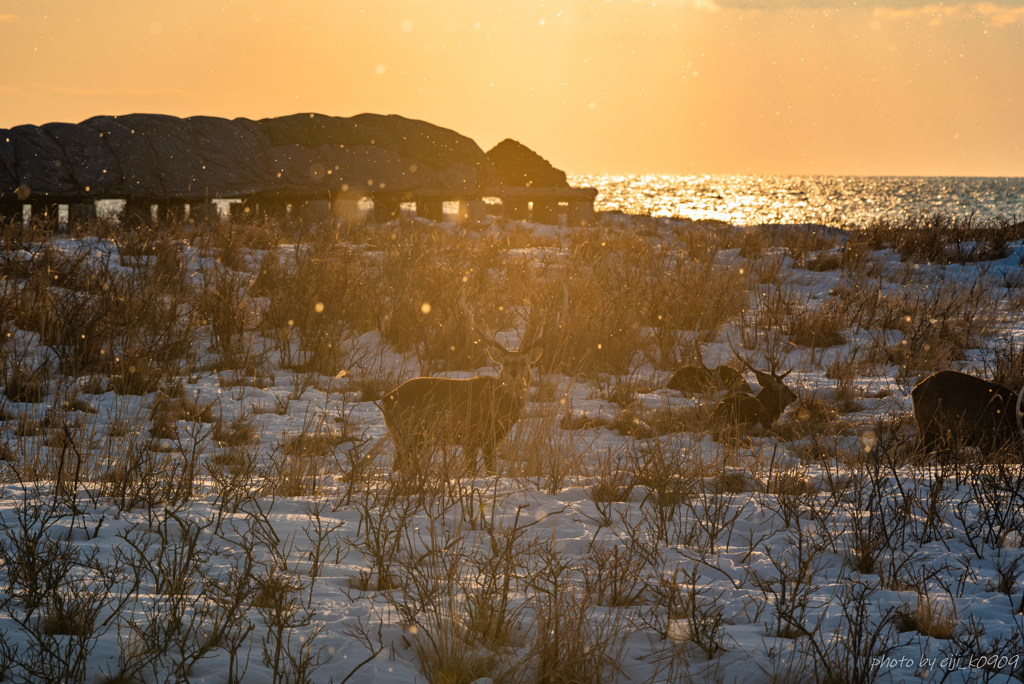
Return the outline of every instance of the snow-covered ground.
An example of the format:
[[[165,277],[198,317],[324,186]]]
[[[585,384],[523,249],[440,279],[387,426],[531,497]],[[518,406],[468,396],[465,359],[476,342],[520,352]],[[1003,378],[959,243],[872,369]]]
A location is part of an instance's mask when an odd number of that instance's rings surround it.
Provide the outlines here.
[[[382,390],[421,373],[429,345],[394,343],[398,306],[407,303],[423,326],[434,325],[416,293],[422,281],[388,295],[374,325],[351,322],[344,336],[326,341],[313,323],[292,319],[265,282],[268,249],[217,246],[207,238],[178,243],[164,302],[176,302],[140,340],[151,355],[125,352],[130,336],[103,328],[111,317],[78,315],[101,290],[74,284],[89,275],[114,282],[160,269],[159,256],[125,257],[112,239],[64,236],[5,243],[0,305],[5,394],[0,399],[0,680],[110,682],[659,682],[1015,682],[1023,671],[1024,467],[1018,454],[996,468],[969,448],[950,459],[912,459],[914,427],[909,393],[917,379],[943,366],[988,376],[1020,359],[1022,242],[1013,242],[997,260],[932,265],[819,226],[741,228],[608,214],[593,232],[501,220],[479,231],[411,222],[350,232],[351,244],[278,247],[283,270],[299,260],[347,263],[345,293],[378,287],[360,277],[390,259],[388,236],[435,231],[450,253],[462,249],[502,287],[469,298],[510,348],[526,334],[531,283],[570,282],[570,312],[554,335],[597,318],[645,323],[606,334],[599,348],[570,351],[562,368],[539,364],[522,418],[499,448],[497,475],[466,471],[451,448],[438,449],[416,474],[392,471],[393,448],[377,404]],[[773,357],[799,396],[769,434],[715,439],[707,419],[719,396],[688,396],[664,387],[696,327],[705,363],[739,365],[734,352],[763,369]],[[176,378],[154,371],[178,338],[194,341]],[[660,327],[650,293],[660,293],[665,318],[691,307],[698,326]],[[53,332],[60,319],[81,321],[81,343]],[[606,347],[624,340],[627,365],[618,368]],[[841,336],[831,347],[805,340],[829,329]],[[497,372],[483,367],[443,373],[455,378]],[[442,286],[458,294],[469,277]],[[569,337],[563,348],[601,337]],[[699,263],[709,270],[686,286]],[[118,312],[118,322],[150,312]],[[697,287],[722,282],[714,296]]]

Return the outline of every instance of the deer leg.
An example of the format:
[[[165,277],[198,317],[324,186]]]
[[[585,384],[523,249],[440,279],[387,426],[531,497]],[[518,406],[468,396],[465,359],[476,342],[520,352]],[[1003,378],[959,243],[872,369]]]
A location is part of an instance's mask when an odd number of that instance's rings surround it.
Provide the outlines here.
[[[915,452],[926,455],[936,450],[936,444],[938,437],[938,435],[931,431],[925,431],[927,432],[920,433],[915,448]]]
[[[413,459],[411,453],[396,446],[393,463],[393,469],[396,471],[402,471],[411,467]]]
[[[926,420],[920,416],[915,416],[918,429],[918,437],[914,447],[914,452],[920,454],[926,454],[934,450],[936,441],[939,436],[936,427],[936,421],[934,417],[930,420]]]
[[[477,460],[476,455],[479,448],[476,444],[464,444],[462,448],[465,467],[469,474],[475,475],[477,471]]]
[[[407,441],[405,440],[395,440],[395,455],[393,464],[394,470],[413,470],[416,465],[423,450],[423,439],[419,437],[413,437]]]
[[[496,456],[496,452],[495,445],[488,445],[483,448],[485,472],[489,475],[497,473]]]

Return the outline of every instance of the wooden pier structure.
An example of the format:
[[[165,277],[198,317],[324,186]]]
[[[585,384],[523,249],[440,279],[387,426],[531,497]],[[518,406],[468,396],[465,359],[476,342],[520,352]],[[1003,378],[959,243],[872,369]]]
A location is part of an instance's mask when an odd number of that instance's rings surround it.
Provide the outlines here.
[[[593,188],[547,188],[495,187],[475,195],[437,190],[403,192],[343,193],[328,197],[264,197],[216,198],[236,201],[229,205],[230,220],[291,220],[308,224],[336,220],[352,223],[361,219],[360,200],[369,199],[373,204],[370,221],[384,223],[398,218],[403,204],[414,204],[415,216],[438,222],[445,221],[444,203],[457,203],[456,222],[483,221],[489,216],[502,216],[509,219],[552,225],[564,224],[573,227],[594,225],[596,218],[594,207],[597,191]],[[168,224],[190,219],[195,222],[212,223],[220,220],[220,211],[213,200],[202,202],[178,200],[155,201],[129,198],[125,202],[122,219],[148,225]],[[56,220],[61,206],[66,207],[67,226],[72,227],[97,219],[96,200],[68,204],[50,201],[14,201],[0,203],[0,220],[16,220],[25,216]]]
[[[586,225],[594,222],[595,188],[571,188],[564,173],[518,142],[506,139],[486,153],[472,140],[449,129],[394,115],[362,114],[347,118],[308,113],[258,120],[136,114],[93,117],[78,124],[55,123],[0,129],[0,219],[13,220],[30,216],[73,225],[98,217],[96,201],[124,201],[123,219],[153,226],[181,221],[212,222],[222,218],[216,202],[228,200],[234,220],[267,218],[301,222],[363,219],[360,202],[373,201],[369,221],[385,222],[398,218],[403,205],[413,204],[416,216],[437,222],[446,220],[445,203],[457,203],[456,221],[484,220],[488,214],[549,224]]]

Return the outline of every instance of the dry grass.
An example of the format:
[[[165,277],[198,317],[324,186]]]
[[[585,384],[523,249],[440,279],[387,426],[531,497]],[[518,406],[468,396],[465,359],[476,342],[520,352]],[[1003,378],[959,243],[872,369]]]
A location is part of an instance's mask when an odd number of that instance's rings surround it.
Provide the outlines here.
[[[0,564],[10,588],[0,605],[14,629],[72,641],[109,628],[130,636],[111,680],[140,681],[143,670],[185,674],[200,659],[217,656],[229,682],[243,681],[245,659],[268,681],[308,681],[318,655],[317,600],[349,590],[366,614],[389,611],[387,631],[347,621],[342,629],[369,653],[410,659],[430,681],[602,682],[627,676],[624,644],[644,630],[665,680],[683,679],[681,664],[711,662],[725,645],[726,605],[740,589],[748,594],[730,621],[768,624],[830,683],[844,667],[858,683],[857,656],[841,651],[814,622],[825,564],[845,583],[834,599],[852,649],[885,632],[882,616],[854,592],[859,573],[877,575],[885,590],[910,586],[922,596],[899,617],[903,627],[937,640],[964,637],[958,599],[943,604],[922,592],[939,574],[901,558],[918,546],[957,538],[983,560],[1019,530],[1020,486],[1012,460],[977,466],[967,451],[926,461],[913,451],[914,421],[897,412],[878,420],[848,415],[870,405],[855,388],[871,372],[907,378],[990,352],[993,377],[1015,388],[1024,382],[1024,355],[1013,340],[993,343],[1004,285],[987,279],[939,278],[923,262],[975,261],[1005,252],[1014,232],[1005,226],[952,225],[939,221],[877,226],[853,239],[818,227],[761,227],[742,232],[712,222],[669,223],[648,217],[535,239],[523,226],[461,231],[411,221],[318,229],[267,221],[167,228],[96,226],[109,257],[58,247],[45,227],[0,226],[0,376],[3,386],[0,464],[9,510],[0,533]],[[389,444],[372,423],[365,437],[356,415],[373,415],[372,403],[413,372],[471,371],[488,363],[459,306],[463,290],[474,316],[511,345],[544,327],[542,369],[523,416],[499,448],[498,472],[481,478],[450,445],[441,445],[409,472],[390,472]],[[759,359],[828,385],[827,401],[809,394],[768,434],[718,443],[707,438],[717,396],[684,408],[671,392],[657,409],[648,403],[674,365],[727,339]],[[62,562],[91,580],[124,582],[78,598],[127,596],[135,613],[107,603],[99,613],[56,609],[70,587]],[[1020,566],[1006,561],[992,587],[1011,593]],[[6,667],[38,666],[0,644],[0,675]],[[821,276],[836,285],[828,298],[810,297],[807,283]],[[97,543],[116,546],[108,564],[80,555]],[[971,519],[956,506],[962,489],[983,514]],[[597,525],[584,549],[564,530]],[[300,522],[283,538],[275,527],[283,515]],[[556,327],[563,287],[570,293],[568,311]],[[889,248],[908,261],[895,270],[887,262]],[[863,653],[883,652],[892,645],[882,637]],[[578,498],[547,504],[577,487]],[[337,680],[362,666],[347,661]]]
[[[926,594],[918,595],[915,608],[911,609],[906,605],[903,610],[899,611],[898,620],[900,631],[915,631],[923,635],[936,639],[949,640],[955,635],[959,622],[955,609],[950,603],[937,600]]]

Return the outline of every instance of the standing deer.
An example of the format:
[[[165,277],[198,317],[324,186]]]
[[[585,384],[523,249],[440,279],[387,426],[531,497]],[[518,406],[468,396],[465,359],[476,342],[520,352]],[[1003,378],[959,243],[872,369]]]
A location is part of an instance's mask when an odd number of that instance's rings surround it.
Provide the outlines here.
[[[498,377],[481,376],[465,379],[422,377],[410,379],[385,395],[379,406],[395,446],[395,469],[403,469],[414,464],[417,457],[432,446],[460,446],[468,469],[476,471],[476,452],[483,450],[485,465],[489,473],[496,470],[495,448],[521,417],[531,376],[530,368],[541,356],[542,348],[534,346],[543,335],[543,325],[536,334],[525,337],[519,350],[511,351],[493,339],[486,325],[478,326],[466,303],[463,291],[461,305],[471,325],[488,346],[487,355],[499,368]],[[568,306],[568,292],[564,289],[563,309],[555,320],[555,328]]]
[[[712,415],[712,422],[721,428],[759,425],[759,431],[764,431],[771,427],[789,404],[796,400],[798,396],[782,382],[792,371],[787,371],[781,375],[777,374],[775,364],[771,364],[770,373],[765,373],[756,369],[744,360],[740,361],[755,375],[761,388],[756,396],[748,393],[738,392],[727,395],[716,406]]]
[[[1005,386],[960,372],[945,370],[934,373],[921,381],[910,392],[919,433],[918,448],[927,453],[933,449],[938,441],[949,439],[960,445],[978,447],[986,456],[1001,449],[1011,448],[1019,452],[1024,448],[1024,428],[1020,424],[1021,405],[1024,400],[1024,386],[1017,395]]]

